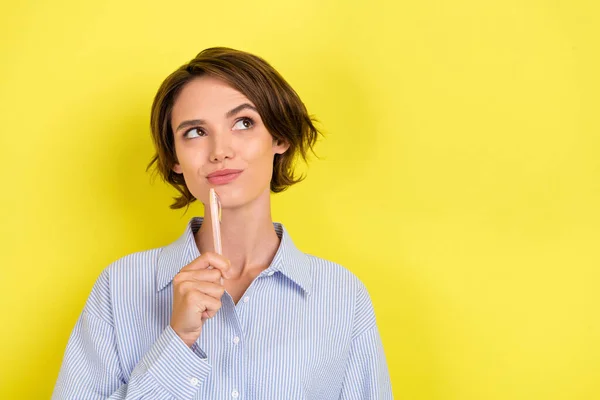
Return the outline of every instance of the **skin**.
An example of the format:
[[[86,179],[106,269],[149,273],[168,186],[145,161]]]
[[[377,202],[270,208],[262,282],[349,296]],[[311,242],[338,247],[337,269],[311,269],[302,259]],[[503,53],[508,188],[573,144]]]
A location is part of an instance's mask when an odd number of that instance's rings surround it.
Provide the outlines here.
[[[174,300],[171,326],[189,347],[197,340],[201,333],[203,322],[216,314],[221,305],[220,299],[225,291],[237,303],[257,275],[269,266],[278,248],[280,240],[273,227],[270,199],[270,184],[275,154],[282,154],[290,148],[287,144],[275,141],[264,125],[260,116],[255,110],[247,108],[228,116],[228,112],[244,104],[255,106],[244,95],[217,78],[203,75],[187,83],[175,101],[172,113],[171,123],[178,162],[172,170],[183,175],[190,192],[205,206],[205,219],[195,238],[201,256],[182,269],[174,280]],[[222,205],[221,230],[223,257],[213,252],[212,225],[209,209],[209,190],[211,186],[215,188]],[[213,185],[207,179],[208,174],[225,168],[244,170],[235,180],[223,185]],[[200,119],[205,122],[177,129],[183,122]],[[220,284],[221,276],[225,281]]]

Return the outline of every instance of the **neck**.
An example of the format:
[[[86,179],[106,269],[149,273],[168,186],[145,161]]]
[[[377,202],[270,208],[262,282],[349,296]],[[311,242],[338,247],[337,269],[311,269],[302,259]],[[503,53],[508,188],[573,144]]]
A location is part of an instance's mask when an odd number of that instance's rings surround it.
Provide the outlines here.
[[[231,261],[231,271],[235,274],[233,278],[258,272],[268,268],[279,246],[280,240],[274,228],[270,208],[270,193],[268,191],[256,199],[240,208],[223,208],[221,215],[221,238],[223,255]],[[195,236],[196,243],[201,254],[206,251],[214,251],[212,232],[212,221],[208,206],[205,206],[204,221]]]

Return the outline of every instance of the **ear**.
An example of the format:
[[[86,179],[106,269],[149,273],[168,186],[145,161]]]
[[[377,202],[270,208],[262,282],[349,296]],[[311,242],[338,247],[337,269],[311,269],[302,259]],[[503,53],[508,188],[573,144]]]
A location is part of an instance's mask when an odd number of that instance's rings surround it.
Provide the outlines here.
[[[179,163],[173,165],[172,169],[175,173],[182,174],[182,169]]]
[[[284,140],[274,139],[273,142],[273,149],[274,153],[278,154],[282,154],[286,152],[289,148],[290,147],[289,143],[282,141]]]

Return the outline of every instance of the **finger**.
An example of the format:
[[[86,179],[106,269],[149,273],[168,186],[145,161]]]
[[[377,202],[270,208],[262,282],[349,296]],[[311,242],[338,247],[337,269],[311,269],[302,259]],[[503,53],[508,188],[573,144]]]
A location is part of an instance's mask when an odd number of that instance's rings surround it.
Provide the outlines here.
[[[188,292],[193,291],[197,291],[204,294],[208,295],[214,298],[219,299],[224,295],[225,289],[224,287],[218,284],[210,282],[204,281],[189,280],[180,283],[177,289],[181,294],[185,296]]]
[[[209,311],[205,311],[202,316],[202,320],[204,321],[207,319],[209,319],[215,316],[218,311],[218,310],[214,310]]]
[[[207,312],[210,316],[211,312],[217,312],[221,307],[221,301],[203,293],[197,292],[190,298],[190,301],[193,305],[196,312],[201,313]]]
[[[202,281],[219,283],[222,275],[220,270],[216,269],[205,269],[203,270],[199,270],[185,271],[178,273],[174,279],[174,284],[176,285],[181,282],[188,281]]]
[[[188,271],[193,270],[206,269],[210,266],[220,270],[224,277],[228,277],[227,272],[230,267],[230,260],[223,256],[213,252],[205,252],[200,256],[184,267],[181,271]]]

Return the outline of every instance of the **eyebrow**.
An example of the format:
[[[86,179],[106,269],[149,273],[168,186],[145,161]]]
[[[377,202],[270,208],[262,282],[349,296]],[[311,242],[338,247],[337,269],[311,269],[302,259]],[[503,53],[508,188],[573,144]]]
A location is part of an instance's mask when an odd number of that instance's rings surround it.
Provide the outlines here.
[[[258,113],[257,109],[249,103],[244,103],[238,106],[237,106],[226,113],[225,116],[226,118],[230,118],[234,116],[243,110],[248,109],[252,110],[257,113]],[[181,122],[175,131],[176,132],[184,128],[199,125],[205,124],[205,120],[201,119],[196,119],[192,120],[188,120]]]

